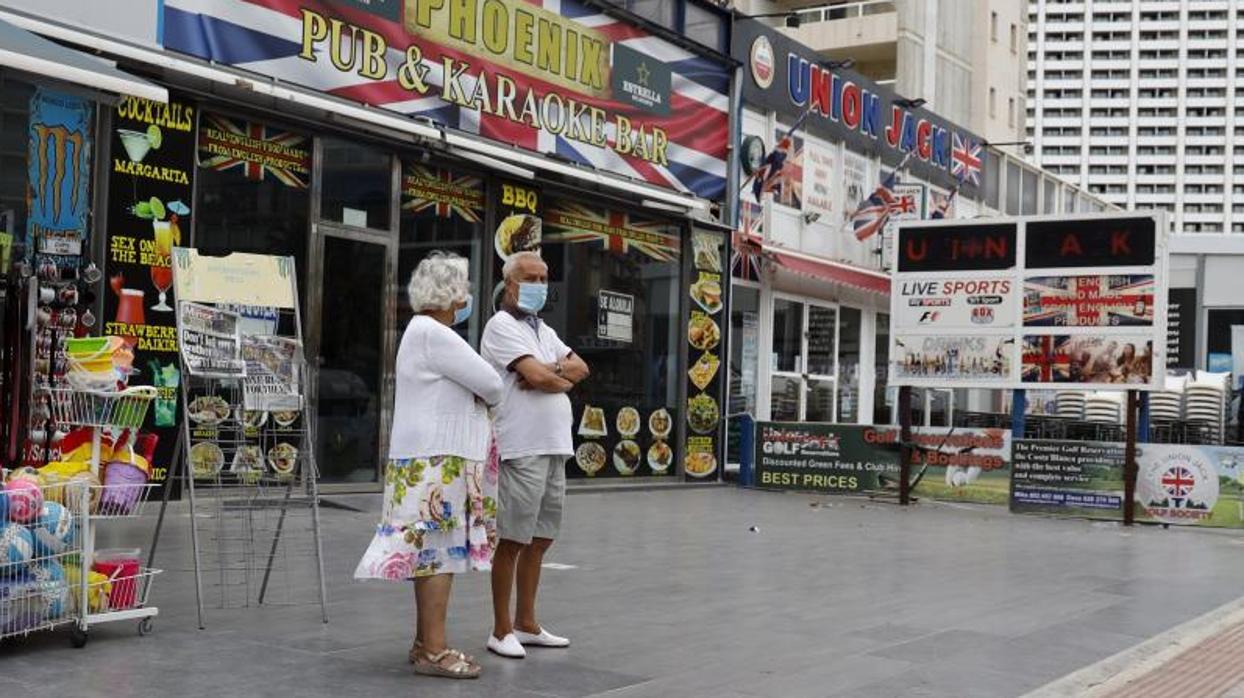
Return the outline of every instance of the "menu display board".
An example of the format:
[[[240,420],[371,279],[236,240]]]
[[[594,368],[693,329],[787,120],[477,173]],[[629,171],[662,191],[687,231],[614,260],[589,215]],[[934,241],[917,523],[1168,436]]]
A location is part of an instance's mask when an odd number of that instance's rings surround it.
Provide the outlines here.
[[[1025,388],[1060,383],[1086,388],[1161,389],[1162,378],[1167,337],[1165,213],[1139,214],[1133,212],[1053,217],[1025,217],[983,222],[943,221],[900,223],[895,256],[895,292],[891,297],[890,384],[921,387]]]
[[[756,442],[754,460],[754,483],[761,489],[795,490],[829,493],[847,493],[897,489],[899,481],[899,441],[897,428],[800,422],[761,422],[756,424]]]
[[[183,234],[191,231],[197,114],[193,104],[174,95],[166,105],[126,95],[114,110],[112,122],[108,220],[105,267],[111,289],[105,291],[103,334],[122,336],[134,345],[135,365],[141,371],[130,380],[130,385],[154,385],[160,391],[143,429],[159,436],[153,480],[162,480],[172,457],[178,420],[178,390],[181,380],[171,259],[173,248],[183,243]]]
[[[723,260],[728,259],[725,236],[717,233],[696,230],[692,235],[693,259],[692,281],[688,290],[692,305],[687,330],[688,351],[687,392],[687,436],[683,462],[685,477],[698,480],[718,476],[723,444],[723,404],[725,379],[722,367],[722,353],[724,348],[722,324],[728,322],[723,291]]]
[[[1013,513],[1036,513],[1115,520],[1122,520],[1124,495],[1124,445],[1117,443],[1073,441],[1014,440],[1012,447],[1013,467],[1010,509]]]

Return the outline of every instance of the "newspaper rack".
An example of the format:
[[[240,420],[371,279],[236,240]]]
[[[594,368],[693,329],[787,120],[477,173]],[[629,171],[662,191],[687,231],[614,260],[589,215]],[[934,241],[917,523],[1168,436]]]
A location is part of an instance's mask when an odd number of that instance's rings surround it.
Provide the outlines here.
[[[154,557],[173,485],[179,482],[189,503],[199,628],[205,627],[204,609],[209,597],[220,608],[272,604],[284,578],[288,598],[293,599],[300,581],[314,575],[318,583],[309,594],[318,602],[324,622],[328,620],[319,511],[318,474],[314,453],[315,415],[304,396],[309,374],[302,351],[302,330],[293,258],[237,253],[223,257],[206,257],[189,248],[174,248],[173,263],[181,373],[180,392],[182,415],[174,465],[163,498],[148,564]],[[298,546],[300,533],[311,534],[307,546]],[[306,568],[295,570],[294,565],[306,561]],[[298,520],[307,513],[305,526]]]

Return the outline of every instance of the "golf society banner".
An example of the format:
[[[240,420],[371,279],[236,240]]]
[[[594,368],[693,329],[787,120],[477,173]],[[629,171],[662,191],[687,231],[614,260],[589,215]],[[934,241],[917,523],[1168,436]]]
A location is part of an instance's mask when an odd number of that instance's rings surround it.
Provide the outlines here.
[[[709,199],[723,199],[726,176],[729,71],[724,65],[696,55],[575,0],[373,0],[367,3],[323,0],[166,0],[164,7],[164,44],[166,48],[440,124]]]

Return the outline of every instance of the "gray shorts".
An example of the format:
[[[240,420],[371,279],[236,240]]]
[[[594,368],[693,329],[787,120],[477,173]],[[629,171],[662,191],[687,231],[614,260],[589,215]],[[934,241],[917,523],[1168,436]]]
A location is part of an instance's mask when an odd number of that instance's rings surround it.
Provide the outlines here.
[[[499,538],[525,544],[530,543],[533,537],[556,539],[560,529],[566,485],[565,472],[566,455],[540,455],[501,461],[499,468],[497,528]]]

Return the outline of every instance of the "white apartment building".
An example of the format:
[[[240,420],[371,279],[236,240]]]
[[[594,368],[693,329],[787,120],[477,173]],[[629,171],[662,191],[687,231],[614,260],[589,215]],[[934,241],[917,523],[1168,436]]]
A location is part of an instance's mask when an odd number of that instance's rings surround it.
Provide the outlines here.
[[[1034,145],[1033,157],[1043,167],[1123,208],[1162,208],[1171,212],[1175,231],[1195,233],[1244,233],[1244,75],[1239,66],[1244,17],[1244,0],[1030,0],[1028,22],[1028,131]]]
[[[734,6],[740,13],[772,15],[767,21],[831,62],[852,58],[855,71],[908,97],[924,99],[928,108],[994,142],[1010,142],[1024,138],[1027,45],[1026,0],[736,0]],[[789,11],[797,20],[791,23],[783,13]]]

